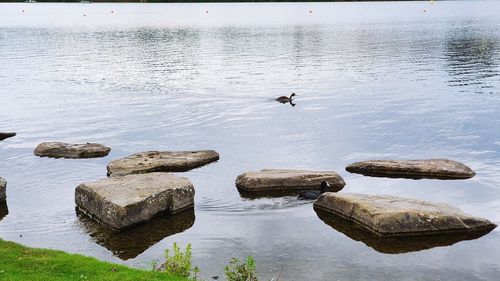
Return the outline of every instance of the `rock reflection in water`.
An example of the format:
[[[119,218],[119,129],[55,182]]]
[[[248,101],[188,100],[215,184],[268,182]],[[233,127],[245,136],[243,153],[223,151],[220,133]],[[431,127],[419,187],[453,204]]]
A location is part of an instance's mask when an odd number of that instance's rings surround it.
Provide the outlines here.
[[[419,251],[429,249],[436,247],[450,246],[461,241],[476,239],[483,236],[491,231],[491,229],[465,233],[455,233],[435,235],[416,236],[396,237],[381,237],[365,229],[363,226],[334,214],[315,208],[318,217],[326,224],[338,231],[344,234],[353,240],[360,241],[379,252],[389,254],[398,254]]]
[[[8,209],[6,200],[0,200],[0,221],[6,216],[8,215]]]
[[[77,216],[84,230],[92,237],[93,241],[106,248],[112,252],[116,256],[123,260],[127,260],[136,257],[153,245],[157,243],[166,237],[182,232],[193,226],[195,219],[194,209],[190,209],[172,216],[167,215],[163,216],[159,216],[146,223],[138,225],[129,229],[119,232],[114,231],[100,224],[84,214],[80,211],[76,210]]]
[[[256,191],[250,192],[246,191],[238,188],[238,191],[241,197],[247,199],[253,199],[270,198],[274,198],[292,196],[297,197],[300,191],[295,190],[291,191],[283,191],[279,190],[275,191],[260,191],[254,192]]]

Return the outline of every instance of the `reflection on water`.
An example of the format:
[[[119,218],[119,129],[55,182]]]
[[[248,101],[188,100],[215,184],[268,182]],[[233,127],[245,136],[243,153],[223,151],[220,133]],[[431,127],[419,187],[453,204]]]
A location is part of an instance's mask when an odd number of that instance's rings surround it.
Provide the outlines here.
[[[273,198],[288,197],[290,201],[297,199],[298,195],[301,191],[299,190],[289,191],[291,190],[287,190],[265,191],[259,191],[255,192],[255,191],[251,192],[240,189],[237,190],[240,194],[242,198],[250,199],[269,198]]]
[[[108,229],[76,209],[76,213],[80,224],[91,237],[93,241],[109,250],[118,257],[123,260],[131,259],[136,257],[153,245],[160,241],[166,237],[182,232],[192,227],[195,221],[195,216],[193,208],[172,216],[158,216],[148,222],[131,228],[124,231],[118,232]]]
[[[396,179],[406,179],[419,180],[432,179],[436,180],[455,181],[461,181],[466,180],[468,179],[452,178],[451,177],[447,178],[439,175],[429,175],[407,174],[384,174],[377,170],[371,171],[367,170],[369,171],[362,171],[350,172],[352,173],[356,173],[364,176],[381,178]]]
[[[360,241],[379,252],[390,254],[398,254],[419,251],[429,249],[436,247],[450,246],[461,241],[476,239],[483,236],[492,231],[492,229],[482,230],[466,233],[455,233],[426,236],[392,237],[383,238],[377,235],[358,224],[354,222],[328,212],[315,208],[318,217],[326,224],[356,241]]]
[[[8,211],[7,202],[6,200],[0,200],[0,221],[6,216],[8,215]]]
[[[456,87],[473,85],[477,85],[477,92],[482,93],[493,93],[495,87],[487,80],[499,75],[497,60],[495,58],[495,54],[498,50],[498,43],[497,38],[488,36],[483,36],[472,31],[467,29],[455,31],[447,42],[445,54],[448,62],[446,69],[452,78],[449,82],[451,86]]]

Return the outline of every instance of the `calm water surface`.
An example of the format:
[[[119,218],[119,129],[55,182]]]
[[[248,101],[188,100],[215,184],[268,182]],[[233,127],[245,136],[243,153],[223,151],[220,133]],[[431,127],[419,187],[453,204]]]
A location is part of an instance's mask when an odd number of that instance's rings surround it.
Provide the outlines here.
[[[392,255],[324,223],[314,212],[310,202],[297,201],[294,197],[249,199],[240,196],[233,183],[238,173],[265,168],[334,169],[348,182],[344,191],[405,196],[452,204],[469,213],[500,222],[500,2],[458,2],[354,3],[254,4],[0,4],[0,131],[16,131],[18,136],[0,143],[0,175],[9,180],[7,205],[0,208],[0,237],[27,245],[59,249],[146,268],[175,242],[192,244],[195,263],[200,266],[205,280],[220,274],[231,257],[255,256],[260,276],[269,280],[285,265],[281,280],[497,280],[500,275],[500,231],[496,230],[479,239]],[[106,162],[141,150],[215,149],[222,155],[219,162],[183,174],[191,179],[196,187],[195,210],[173,218],[160,218],[127,233],[113,234],[75,212],[74,189],[79,183],[106,177]],[[376,158],[419,158],[444,157],[466,162],[478,175],[467,181],[410,180],[373,178],[347,173],[343,167],[354,161]],[[72,142],[99,142],[113,147],[110,156],[101,159],[73,160],[38,158],[31,153],[38,142],[54,140]],[[297,92],[296,107],[274,103],[271,98]]]

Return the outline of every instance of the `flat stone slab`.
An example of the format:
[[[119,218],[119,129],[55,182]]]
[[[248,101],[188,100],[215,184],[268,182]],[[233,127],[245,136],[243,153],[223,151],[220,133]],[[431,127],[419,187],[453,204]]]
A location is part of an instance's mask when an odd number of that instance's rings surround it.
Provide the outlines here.
[[[462,233],[489,230],[495,229],[496,225],[485,219],[473,217],[464,213],[460,209],[444,204],[433,203],[414,199],[383,195],[379,196],[372,196],[360,194],[348,193],[333,193],[329,192],[321,195],[314,204],[315,208],[335,214],[357,223],[376,234],[382,236],[403,236],[457,233]]]
[[[1,176],[0,179],[0,201],[1,201],[6,198],[6,191],[7,183]]]
[[[467,179],[475,176],[475,172],[471,169],[462,163],[446,159],[429,159],[425,160],[403,160],[399,161],[395,160],[373,160],[353,163],[346,167],[347,172],[363,174],[367,176],[405,178],[420,179],[424,178],[437,179]]]
[[[154,172],[181,172],[190,170],[218,160],[219,158],[219,154],[212,150],[203,150],[199,151],[150,151],[137,153],[124,158],[112,161],[107,165],[108,176],[118,176],[130,174],[138,174]]]
[[[95,182],[81,184],[76,188],[75,195],[75,201],[79,210],[114,230],[121,230],[139,223],[147,221],[160,214],[166,212],[174,214],[186,209],[191,208],[194,204],[194,188],[191,182],[187,178],[181,177],[166,173],[147,173],[149,174],[131,175],[102,179]]]
[[[368,230],[359,224],[350,220],[344,218],[338,215],[315,208],[317,215],[323,222],[339,232],[356,241],[359,241],[379,252],[387,254],[397,254],[420,251],[430,249],[436,247],[442,247],[449,246],[462,241],[477,239],[489,233],[493,229],[486,229],[482,231],[433,235],[403,236],[389,236],[387,237],[378,235]]]
[[[321,181],[327,181],[330,185],[329,191],[338,192],[345,186],[344,180],[336,173],[332,171],[316,171],[300,170],[278,169],[264,169],[260,171],[249,172],[239,175],[236,180],[236,187],[246,192],[274,192],[278,191],[283,192],[295,192],[309,190],[320,190]]]
[[[62,158],[94,158],[107,156],[112,148],[110,148],[100,144],[95,143],[77,144],[72,144],[60,142],[44,142],[39,144],[35,150],[34,154],[41,157]]]
[[[16,136],[16,133],[12,133],[0,132],[0,141],[4,140],[8,138]]]

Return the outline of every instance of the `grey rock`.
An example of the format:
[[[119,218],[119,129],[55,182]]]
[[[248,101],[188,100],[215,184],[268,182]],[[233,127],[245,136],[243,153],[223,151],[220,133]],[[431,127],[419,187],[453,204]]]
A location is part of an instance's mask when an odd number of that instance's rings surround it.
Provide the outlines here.
[[[332,193],[328,192],[321,195],[314,203],[315,208],[338,215],[347,219],[355,222],[376,234],[382,236],[402,236],[421,235],[471,232],[495,229],[496,225],[485,219],[473,217],[464,213],[457,208],[444,204],[433,203],[421,200],[383,195],[379,196],[372,196],[360,194],[346,193]]]
[[[345,185],[344,180],[336,173],[332,171],[316,171],[300,170],[278,169],[264,169],[260,171],[249,172],[239,175],[236,180],[236,187],[246,192],[271,192],[276,191],[291,192],[295,192],[307,190],[320,190],[321,181],[327,181],[331,186],[329,191],[339,192]]]
[[[387,237],[378,235],[358,224],[341,216],[315,208],[318,217],[326,224],[356,241],[360,241],[379,252],[387,254],[398,254],[419,251],[439,247],[450,246],[461,241],[477,239],[489,233],[493,229],[486,229],[472,232],[458,233],[450,233],[434,235],[391,236]]]
[[[7,183],[1,176],[0,179],[0,201],[1,201],[6,198],[6,191]]]
[[[16,136],[16,133],[12,133],[0,132],[0,141],[4,140],[8,138]]]
[[[201,151],[150,151],[137,153],[118,160],[111,161],[107,167],[108,175],[113,176],[119,176],[131,174],[138,174],[154,172],[176,172],[187,171],[207,164],[219,160],[219,154],[212,150],[203,150]]]
[[[406,178],[419,179],[425,178],[436,179],[466,179],[471,178],[475,175],[474,171],[462,163],[446,159],[429,159],[425,160],[403,160],[399,161],[395,160],[373,160],[354,163],[346,167],[347,172],[357,173],[369,176],[384,177]]]
[[[107,147],[103,145],[94,143],[78,144],[73,144],[58,142],[44,142],[39,144],[35,150],[34,154],[41,157],[62,158],[94,158],[107,156],[112,148]]]
[[[139,223],[147,221],[162,213],[166,213],[174,214],[186,209],[191,208],[194,204],[194,188],[191,182],[187,178],[179,177],[166,173],[147,173],[149,174],[131,175],[102,179],[95,182],[80,184],[75,191],[75,201],[79,210],[114,230],[122,230]]]

